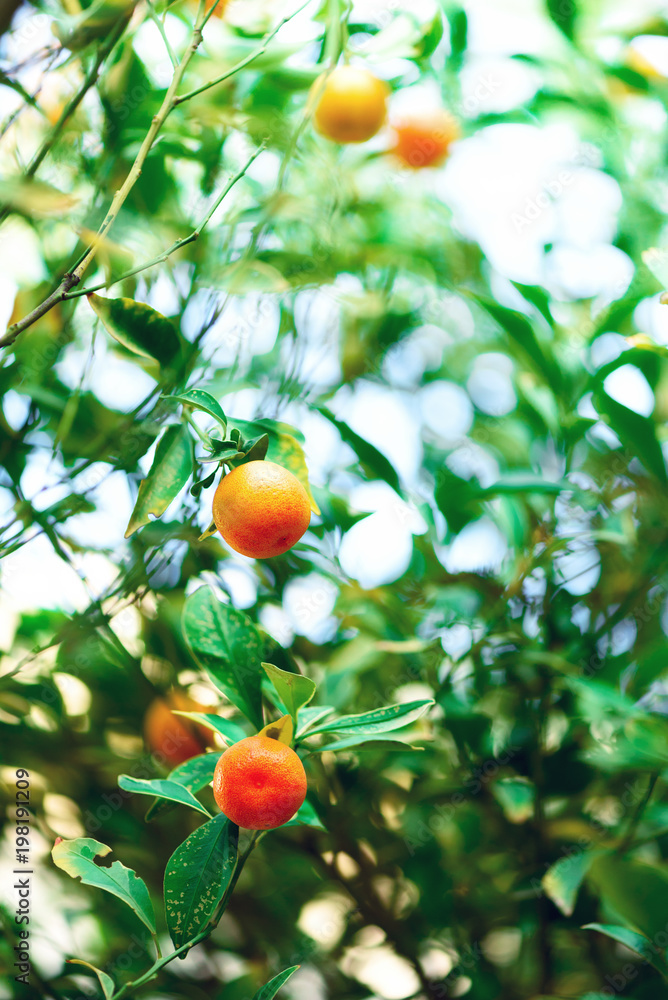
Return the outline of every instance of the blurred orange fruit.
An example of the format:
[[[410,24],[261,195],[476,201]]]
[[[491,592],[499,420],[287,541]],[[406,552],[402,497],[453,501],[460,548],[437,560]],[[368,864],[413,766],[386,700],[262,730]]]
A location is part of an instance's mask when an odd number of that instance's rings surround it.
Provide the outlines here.
[[[443,163],[447,157],[451,145],[459,136],[459,128],[455,119],[446,110],[436,110],[429,112],[417,113],[399,120],[393,124],[393,129],[396,134],[396,144],[392,150],[404,165],[416,169],[424,167],[437,166]]]
[[[144,731],[146,743],[152,753],[163,755],[167,764],[173,768],[191,758],[205,752],[211,741],[211,734],[209,730],[192,722],[188,719],[173,714],[173,710],[184,711],[203,711],[202,706],[198,705],[181,692],[171,692],[166,698],[159,697],[153,700],[147,709],[144,720]]]
[[[236,551],[244,555],[260,559],[268,558],[282,554],[294,546],[309,526],[311,513],[309,497],[304,487],[290,471],[270,461],[252,461],[234,468],[222,478],[216,490],[213,501],[213,519],[223,538]]]
[[[278,740],[259,735],[244,739],[230,747],[221,756],[214,772],[213,785],[214,798],[224,815],[239,826],[254,830],[267,830],[280,826],[292,818],[306,798],[307,780],[302,762],[293,749]]]
[[[387,84],[365,69],[349,66],[339,66],[328,75],[319,77],[313,85],[312,94],[319,96],[314,115],[315,126],[322,135],[338,143],[359,143],[368,140],[378,132],[384,123],[387,111],[387,101],[390,92]]]

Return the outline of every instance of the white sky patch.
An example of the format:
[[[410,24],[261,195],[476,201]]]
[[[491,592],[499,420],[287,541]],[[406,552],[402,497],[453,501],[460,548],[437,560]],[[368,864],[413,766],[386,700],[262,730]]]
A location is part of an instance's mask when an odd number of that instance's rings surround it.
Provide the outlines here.
[[[616,369],[607,376],[604,381],[604,388],[607,394],[620,403],[637,413],[647,417],[654,411],[654,394],[644,374],[634,365],[626,364]]]
[[[507,542],[497,527],[486,517],[465,526],[448,547],[439,555],[439,559],[450,574],[468,571],[498,571],[508,550]]]

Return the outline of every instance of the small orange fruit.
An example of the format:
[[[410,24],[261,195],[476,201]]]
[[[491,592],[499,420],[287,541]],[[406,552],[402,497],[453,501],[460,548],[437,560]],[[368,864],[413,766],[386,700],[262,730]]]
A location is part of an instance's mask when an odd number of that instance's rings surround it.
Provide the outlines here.
[[[457,121],[444,109],[430,112],[424,112],[399,120],[393,127],[397,137],[393,152],[406,166],[416,169],[439,165],[443,163],[447,157],[451,144],[460,136]]]
[[[387,111],[387,100],[390,92],[387,84],[365,69],[349,66],[340,66],[325,77],[319,77],[313,85],[312,93],[320,95],[314,114],[314,122],[317,129],[323,136],[339,143],[361,143],[373,137],[383,125]]]
[[[221,811],[234,823],[247,829],[266,830],[280,826],[292,818],[306,798],[307,780],[303,764],[293,749],[278,740],[261,735],[257,735],[244,739],[230,747],[221,756],[214,772],[213,785],[214,798]]]
[[[195,724],[188,719],[173,714],[173,710],[184,711],[199,711],[203,709],[182,693],[176,691],[170,693],[166,699],[159,697],[154,699],[149,706],[144,717],[144,730],[146,742],[152,753],[163,755],[167,764],[174,767],[197,755],[203,754],[210,743],[211,734],[206,728]]]
[[[277,556],[292,548],[308,528],[310,521],[310,500],[304,487],[290,471],[270,461],[260,460],[237,466],[222,478],[216,490],[213,501],[213,518],[217,529],[228,544],[236,551],[246,556],[261,559]]]
[[[217,17],[222,19],[224,15],[228,0],[219,0],[219,1],[214,11],[212,16]],[[214,3],[214,0],[207,0],[205,7],[205,12],[208,13]]]

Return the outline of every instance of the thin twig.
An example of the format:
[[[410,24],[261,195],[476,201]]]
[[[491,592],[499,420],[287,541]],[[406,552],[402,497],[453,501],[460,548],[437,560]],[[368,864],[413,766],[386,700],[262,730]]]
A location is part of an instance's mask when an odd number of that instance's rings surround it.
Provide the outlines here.
[[[178,65],[178,60],[172,48],[167,36],[163,20],[159,18],[156,11],[152,0],[147,0],[147,3],[150,15],[157,27],[161,35],[173,68],[176,69]]]
[[[194,231],[188,236],[175,242],[167,249],[155,257],[133,268],[113,279],[101,282],[95,285],[63,293],[62,300],[68,300],[87,295],[122,281],[167,260],[176,251],[197,240],[212,217],[228,193],[245,174],[258,155],[264,150],[265,146],[263,143],[252,155],[243,167],[227,184],[221,192],[210,209]]]

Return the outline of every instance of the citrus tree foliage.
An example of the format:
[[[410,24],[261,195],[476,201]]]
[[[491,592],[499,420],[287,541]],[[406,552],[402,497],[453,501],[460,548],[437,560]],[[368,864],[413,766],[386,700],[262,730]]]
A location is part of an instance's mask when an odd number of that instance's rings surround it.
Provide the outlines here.
[[[668,25],[659,5],[566,0],[530,5],[544,45],[525,47],[519,30],[508,62],[531,78],[521,97],[493,102],[495,76],[478,69],[467,3],[350,8],[340,0],[287,5],[113,0],[54,2],[1,10],[3,107],[0,254],[34,257],[8,307],[1,362],[2,559],[0,577],[10,609],[13,581],[45,550],[84,583],[86,598],[76,606],[62,593],[3,625],[0,700],[3,793],[12,805],[15,767],[32,775],[32,853],[49,912],[34,913],[34,941],[49,938],[48,955],[35,948],[29,996],[136,995],[243,998],[294,996],[476,998],[662,996],[668,974],[666,653],[668,562],[666,445],[667,349],[647,322],[668,281],[665,240],[667,62],[657,68],[633,44],[640,36],[665,43]],[[484,162],[487,141],[501,129],[570,129],[577,153],[504,221],[517,231],[540,226],[580,174],[606,179],[618,202],[613,229],[599,240],[628,264],[628,278],[605,289],[571,288],[554,275],[559,232],[546,225],[542,284],[509,279],[497,248],[454,219],[442,171],[401,168],[382,133],[368,144],[339,147],[314,131],[312,85],[346,54],[387,78],[394,97],[421,81],[458,120],[462,139]],[[211,528],[212,491],[226,468],[265,457],[294,471],[312,499],[311,529],[293,550],[274,560],[243,564],[253,595],[243,600],[230,582],[240,563]],[[221,749],[263,728],[297,748],[308,770],[309,797],[293,821],[257,841],[216,810],[209,785]],[[407,560],[393,578],[368,584],[343,570],[338,555],[370,516],[351,497],[362,484],[390,499],[381,548],[410,536]],[[210,750],[172,768],[142,741],[148,704],[176,686],[194,699],[186,717],[210,734]],[[387,410],[353,421],[349,404],[367,391],[401,403],[392,448],[377,433]],[[126,520],[111,539],[96,532],[110,518],[106,488],[128,499]],[[10,970],[17,927],[4,907],[3,967]],[[288,625],[284,613],[296,583],[302,596]],[[125,379],[146,393],[125,406]],[[0,970],[1,989],[12,995],[12,973]],[[106,364],[120,375],[102,390]]]

